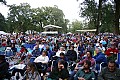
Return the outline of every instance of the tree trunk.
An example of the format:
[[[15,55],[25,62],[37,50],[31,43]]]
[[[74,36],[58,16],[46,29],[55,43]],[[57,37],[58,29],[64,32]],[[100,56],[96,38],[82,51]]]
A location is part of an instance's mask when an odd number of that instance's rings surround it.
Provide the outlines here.
[[[115,4],[115,27],[114,25],[115,28],[114,33],[116,34],[120,34],[119,29],[119,24],[120,12],[120,1],[118,0],[114,0]]]
[[[99,32],[99,30],[101,18],[102,4],[102,0],[99,0],[98,12],[98,16],[96,26],[96,34],[100,33]]]

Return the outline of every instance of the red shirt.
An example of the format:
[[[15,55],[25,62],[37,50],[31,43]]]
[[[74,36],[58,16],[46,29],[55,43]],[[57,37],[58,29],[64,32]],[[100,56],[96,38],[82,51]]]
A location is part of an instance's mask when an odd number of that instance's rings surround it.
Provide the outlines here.
[[[112,55],[111,52],[114,54],[118,54],[118,49],[116,48],[108,48],[105,53],[108,57]]]
[[[6,43],[2,43],[2,45],[4,48],[7,44]]]
[[[21,48],[20,52],[23,53],[25,50],[25,48]]]

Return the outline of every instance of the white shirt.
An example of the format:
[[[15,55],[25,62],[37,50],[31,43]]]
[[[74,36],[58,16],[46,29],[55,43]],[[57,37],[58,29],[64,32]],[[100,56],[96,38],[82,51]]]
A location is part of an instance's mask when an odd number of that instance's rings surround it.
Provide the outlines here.
[[[56,52],[56,56],[59,57],[60,57],[60,53],[64,53],[65,55],[65,51],[60,51],[60,50]]]
[[[43,56],[41,55],[37,57],[34,61],[34,62],[39,63],[39,62],[44,63],[48,63],[49,59],[48,56]]]
[[[44,46],[45,45],[41,44],[40,43],[39,48],[44,48]]]
[[[103,51],[101,52],[105,52],[105,47],[97,47]]]

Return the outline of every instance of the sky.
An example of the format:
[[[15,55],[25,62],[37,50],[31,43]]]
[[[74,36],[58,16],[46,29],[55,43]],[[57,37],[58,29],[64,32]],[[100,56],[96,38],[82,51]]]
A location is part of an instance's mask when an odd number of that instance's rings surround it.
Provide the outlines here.
[[[32,8],[43,7],[41,6],[45,7],[43,6],[49,6],[54,7],[52,6],[57,5],[59,9],[61,9],[65,15],[65,18],[70,20],[70,22],[71,22],[77,19],[77,20],[81,21],[84,19],[79,17],[79,12],[80,8],[79,10],[79,4],[84,0],[79,0],[77,3],[77,0],[5,0],[7,1],[7,5],[11,5],[14,4],[19,5],[21,3],[27,3],[25,2],[29,3]],[[2,4],[0,4],[0,13],[2,13],[6,18],[9,11],[9,8]]]

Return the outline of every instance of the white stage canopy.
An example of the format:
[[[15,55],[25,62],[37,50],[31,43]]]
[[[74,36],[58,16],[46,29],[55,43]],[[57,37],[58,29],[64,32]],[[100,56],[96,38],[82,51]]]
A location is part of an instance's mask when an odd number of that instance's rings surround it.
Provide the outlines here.
[[[41,32],[41,34],[58,34],[58,32],[56,31],[48,31],[44,32]]]
[[[95,29],[91,29],[89,30],[77,30],[75,31],[82,32],[95,32],[97,30]]]
[[[7,33],[3,31],[0,31],[0,34],[7,35]]]
[[[66,33],[69,34],[73,34],[70,32]]]
[[[47,25],[42,28],[62,28],[62,27],[54,25]]]

